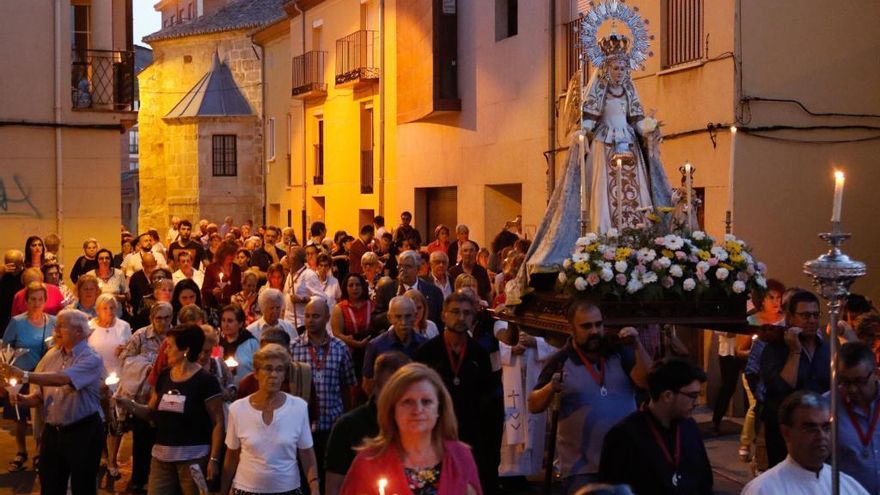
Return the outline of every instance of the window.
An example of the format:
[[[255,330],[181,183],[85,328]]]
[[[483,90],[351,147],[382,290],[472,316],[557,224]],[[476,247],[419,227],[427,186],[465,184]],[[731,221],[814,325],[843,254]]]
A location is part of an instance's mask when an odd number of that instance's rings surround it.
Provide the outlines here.
[[[664,68],[699,60],[703,58],[703,19],[704,15],[703,0],[662,0],[663,40],[662,48],[663,56],[662,61]]]
[[[292,123],[292,118],[291,114],[287,114],[287,126],[286,130],[287,142],[287,148],[286,153],[287,161],[286,165],[287,173],[287,185],[292,187],[293,183],[292,156],[292,145],[291,141]],[[288,221],[287,225],[291,225]]]
[[[178,14],[179,23],[180,22],[182,22],[187,19],[184,18],[184,9],[179,9]]]
[[[237,176],[237,143],[237,135],[212,135],[212,156],[213,176]]]
[[[372,106],[362,105],[360,114],[361,136],[360,192],[363,194],[369,194],[373,193],[374,172],[373,147],[374,142],[373,129],[373,110]]]
[[[131,130],[129,133],[129,154],[133,155],[137,155],[139,152],[139,134],[137,130]]]
[[[316,142],[314,145],[314,159],[315,171],[313,179],[313,184],[318,185],[323,184],[324,178],[324,157],[323,153],[324,135],[324,126],[323,119],[317,119]]]
[[[518,31],[518,0],[495,0],[495,40],[499,41],[516,35]]]
[[[90,23],[90,5],[75,4],[71,6],[71,49],[84,59],[86,51],[90,49],[90,38],[91,34]]]
[[[267,160],[271,161],[276,159],[276,146],[275,123],[275,117],[269,117],[267,124],[267,138],[268,142],[267,151]]]
[[[190,19],[190,20],[194,18],[193,5],[191,2],[189,5],[188,3],[187,9],[188,19]]]

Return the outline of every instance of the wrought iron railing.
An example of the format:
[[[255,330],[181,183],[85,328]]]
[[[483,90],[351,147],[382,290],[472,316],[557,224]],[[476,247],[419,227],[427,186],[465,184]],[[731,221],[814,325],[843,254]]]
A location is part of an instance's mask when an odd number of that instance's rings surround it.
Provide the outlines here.
[[[563,61],[564,79],[563,84],[567,85],[570,80],[579,68],[579,58],[583,53],[578,31],[578,26],[580,18],[564,23],[562,32],[563,42],[562,51]],[[588,75],[588,61],[584,60]],[[588,78],[585,77],[585,83]]]
[[[335,80],[336,84],[343,84],[350,81],[379,79],[378,31],[360,30],[336,41],[336,67]]]
[[[134,52],[128,51],[96,50],[86,50],[74,49],[72,53],[71,66],[71,83],[72,105],[74,109],[90,109],[124,111],[134,109],[135,90]]]
[[[373,161],[373,149],[369,150],[361,150],[360,186],[360,190],[362,194],[369,194],[373,193],[374,172]]]
[[[313,184],[318,185],[322,185],[324,182],[324,167],[323,144],[313,144],[314,152],[315,173],[313,179]]]
[[[314,91],[326,92],[327,88],[325,80],[325,60],[327,51],[310,51],[301,55],[294,57],[292,61],[292,94],[294,96]]]
[[[669,67],[702,59],[703,55],[704,9],[703,0],[665,0],[664,58],[663,63],[664,67]]]

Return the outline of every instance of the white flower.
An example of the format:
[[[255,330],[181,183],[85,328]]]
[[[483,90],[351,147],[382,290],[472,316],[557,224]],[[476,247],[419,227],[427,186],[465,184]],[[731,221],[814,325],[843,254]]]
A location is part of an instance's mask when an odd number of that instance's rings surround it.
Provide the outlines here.
[[[679,278],[683,276],[683,270],[681,266],[682,265],[672,265],[669,270],[669,273],[672,277]]]
[[[574,283],[575,288],[580,291],[582,291],[586,289],[588,285],[586,280],[582,277],[577,277]]]
[[[576,242],[576,246],[585,246],[589,245],[589,243],[586,238],[587,237],[579,237]]]
[[[746,290],[746,286],[744,282],[742,281],[737,280],[737,281],[733,283],[732,289],[734,293],[738,294],[742,293]]]
[[[697,263],[696,268],[698,272],[704,273],[709,270],[710,266],[711,265],[707,262],[705,261],[701,261]]]
[[[661,267],[661,268],[666,269],[664,268],[669,268],[671,264],[672,263],[670,259],[666,257],[660,257],[658,261]]]
[[[656,282],[658,279],[658,277],[656,273],[652,271],[649,271],[642,275],[641,280],[643,283],[647,284]]]
[[[658,125],[657,120],[651,117],[647,116],[637,124],[640,134],[644,135],[649,134],[653,132],[657,129]]]
[[[614,277],[613,271],[610,268],[606,267],[601,269],[600,277],[602,280],[607,282],[613,279]]]
[[[571,258],[573,262],[577,263],[578,262],[587,261],[589,260],[589,256],[585,253],[574,253]]]
[[[767,286],[765,277],[761,275],[756,275],[755,278],[755,283],[762,288],[766,288]]]
[[[696,231],[692,232],[691,237],[695,240],[700,241],[704,240],[706,236],[705,232],[697,230],[699,231]]]
[[[591,233],[587,233],[584,237],[584,239],[586,239],[588,244],[592,244],[598,240],[598,235],[593,232],[589,232]]]
[[[615,228],[611,228],[606,232],[606,236],[609,238],[616,238],[620,235],[619,234],[618,230]]]
[[[615,270],[619,273],[622,273],[626,271],[628,267],[628,265],[626,261],[620,260],[622,261],[617,261],[614,265]]]
[[[570,268],[572,264],[572,260],[570,259],[565,259],[563,263],[563,268],[567,270],[568,269]]]
[[[695,288],[696,284],[695,280],[692,278],[688,278],[683,281],[683,289],[686,291],[691,291]]]
[[[710,251],[712,255],[720,261],[724,261],[728,259],[728,253],[723,247],[717,246],[713,246]]]
[[[604,254],[609,248],[607,245],[603,244],[599,244],[597,247],[597,251],[601,254]]]
[[[683,238],[673,234],[669,234],[664,237],[664,244],[668,249],[673,250],[677,250],[683,247],[684,243]]]
[[[729,273],[728,269],[721,267],[717,269],[715,274],[717,279],[722,281],[726,279],[729,275]]]
[[[724,239],[724,241],[732,241],[736,242],[737,240],[737,239],[734,235],[730,234],[725,234]]]
[[[627,293],[632,294],[640,290],[643,286],[642,282],[640,282],[637,278],[633,277],[629,281],[626,286]]]
[[[640,248],[637,253],[637,260],[641,263],[649,263],[654,260],[656,256],[656,252],[652,249],[646,248]]]

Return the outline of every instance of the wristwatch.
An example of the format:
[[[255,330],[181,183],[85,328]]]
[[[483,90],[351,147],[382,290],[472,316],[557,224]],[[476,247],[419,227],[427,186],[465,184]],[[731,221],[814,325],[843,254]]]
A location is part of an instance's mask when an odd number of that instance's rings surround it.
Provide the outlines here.
[[[28,384],[29,382],[29,372],[27,371],[23,371],[22,379],[22,383],[24,384]]]

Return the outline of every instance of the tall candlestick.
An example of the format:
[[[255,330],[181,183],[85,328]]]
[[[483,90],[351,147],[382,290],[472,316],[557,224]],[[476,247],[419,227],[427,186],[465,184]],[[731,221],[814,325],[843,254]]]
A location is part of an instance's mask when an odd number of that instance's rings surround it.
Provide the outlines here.
[[[587,173],[585,160],[583,158],[585,152],[584,147],[585,141],[584,134],[580,133],[578,137],[579,143],[579,163],[581,175],[581,231],[581,235],[585,235],[586,233],[585,229],[586,223],[589,217],[588,192],[590,185],[587,184]]]
[[[622,159],[618,158],[616,161],[617,165],[616,190],[617,194],[617,227],[620,232],[623,228],[623,202],[622,179]]]
[[[732,213],[734,209],[734,183],[735,161],[735,156],[737,136],[737,126],[730,126],[731,138],[731,146],[729,170],[729,182],[727,211]]]
[[[686,194],[687,216],[688,214],[687,221],[688,229],[691,230],[693,229],[692,217],[693,213],[692,192],[692,165],[687,161],[685,165],[686,185]]]
[[[845,180],[845,174],[841,171],[835,171],[834,175],[835,177],[835,187],[833,205],[832,222],[840,222],[841,215],[843,191]]]

